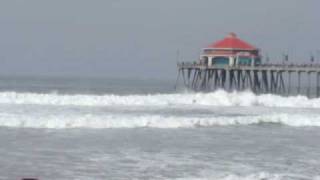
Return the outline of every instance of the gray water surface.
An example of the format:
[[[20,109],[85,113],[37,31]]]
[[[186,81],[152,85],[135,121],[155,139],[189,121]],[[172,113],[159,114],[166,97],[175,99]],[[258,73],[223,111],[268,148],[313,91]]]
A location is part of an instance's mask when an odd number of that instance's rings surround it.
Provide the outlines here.
[[[319,128],[295,128],[272,125],[251,125],[236,127],[219,127],[184,129],[162,129],[146,128],[124,129],[102,129],[98,130],[82,129],[55,130],[45,129],[26,129],[0,128],[1,155],[0,162],[1,166],[0,171],[1,179],[18,179],[22,177],[37,177],[41,179],[165,179],[225,179],[233,177],[259,179],[313,179],[320,175],[320,145],[319,141],[320,135]]]

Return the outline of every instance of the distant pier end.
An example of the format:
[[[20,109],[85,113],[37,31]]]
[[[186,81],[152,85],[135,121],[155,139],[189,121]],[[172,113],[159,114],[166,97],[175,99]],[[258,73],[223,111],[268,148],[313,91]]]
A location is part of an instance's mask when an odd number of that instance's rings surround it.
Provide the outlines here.
[[[250,90],[257,94],[270,93],[283,95],[300,94],[304,94],[310,97],[320,97],[320,64],[313,64],[313,58],[309,64],[288,64],[288,56],[284,56],[284,61],[280,64],[262,63],[261,57],[259,49],[240,39],[234,33],[230,33],[227,37],[222,40],[212,44],[202,50],[202,53],[199,60],[195,62],[180,62],[177,64],[178,68],[178,74],[176,88],[182,80],[182,85],[187,88],[196,91],[212,91],[218,89],[224,89],[228,91],[237,91]]]

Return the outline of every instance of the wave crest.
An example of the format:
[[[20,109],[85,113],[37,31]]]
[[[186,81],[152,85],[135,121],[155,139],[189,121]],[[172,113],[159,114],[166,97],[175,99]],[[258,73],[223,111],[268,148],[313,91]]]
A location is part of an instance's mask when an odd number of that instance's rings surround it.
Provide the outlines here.
[[[120,128],[140,128],[144,127],[157,128],[183,128],[206,127],[219,126],[242,125],[266,124],[270,123],[275,124],[280,124],[298,127],[307,126],[320,126],[320,117],[317,115],[300,115],[280,114],[266,115],[248,116],[230,117],[226,116],[218,117],[186,117],[172,116],[150,115],[138,115],[134,116],[130,115],[118,115],[114,114],[108,115],[84,114],[74,114],[66,117],[66,114],[55,114],[37,117],[33,115],[6,115],[2,114],[0,117],[0,126],[13,127],[42,128]]]
[[[312,108],[320,108],[320,99],[309,99],[304,96],[300,96],[284,97],[276,95],[267,94],[263,95],[256,95],[251,92],[230,92],[232,93],[220,90],[212,93],[187,93],[143,95],[125,95],[123,96],[111,94],[101,95],[64,95],[52,93],[46,94],[28,93],[6,92],[0,92],[0,104],[25,104],[48,105],[54,105],[59,106],[64,105],[87,106],[110,106],[114,105],[119,106],[146,106],[189,105],[225,106],[255,106],[278,107],[289,107]]]

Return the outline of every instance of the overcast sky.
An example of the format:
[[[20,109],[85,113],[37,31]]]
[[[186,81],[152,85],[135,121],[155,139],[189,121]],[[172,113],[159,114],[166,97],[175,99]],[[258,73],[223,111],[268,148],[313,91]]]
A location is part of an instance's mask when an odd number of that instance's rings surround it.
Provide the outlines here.
[[[262,55],[268,54],[272,60],[281,58],[281,53],[288,53],[291,61],[301,61],[310,59],[311,52],[316,58],[320,59],[320,0],[183,0],[60,0],[0,0],[0,74],[13,75],[79,76],[154,78],[176,78],[176,53],[179,48],[184,61],[192,61],[198,58],[200,49],[213,42],[221,39],[230,32],[235,32],[241,38],[262,49]]]

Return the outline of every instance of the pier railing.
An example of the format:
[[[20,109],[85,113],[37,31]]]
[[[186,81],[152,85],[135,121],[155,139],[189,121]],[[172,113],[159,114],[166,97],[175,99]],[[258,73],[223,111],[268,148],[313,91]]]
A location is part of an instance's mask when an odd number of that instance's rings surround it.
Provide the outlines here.
[[[239,65],[231,65],[233,66],[227,65],[212,65],[210,66],[196,62],[180,62],[177,64],[178,68],[191,68],[210,69],[237,69],[256,70],[276,70],[293,71],[310,72],[308,71],[316,72],[320,72],[320,64],[276,64],[270,63],[255,65],[254,66],[250,65],[243,65],[245,64]]]

